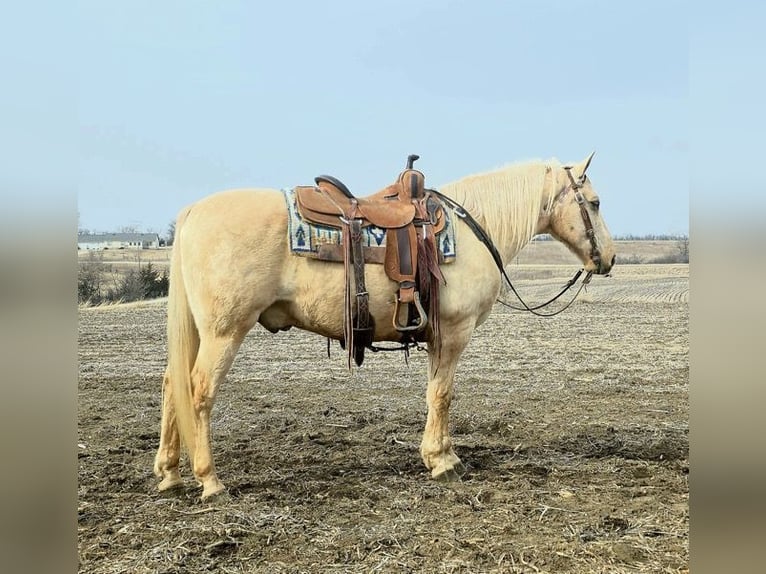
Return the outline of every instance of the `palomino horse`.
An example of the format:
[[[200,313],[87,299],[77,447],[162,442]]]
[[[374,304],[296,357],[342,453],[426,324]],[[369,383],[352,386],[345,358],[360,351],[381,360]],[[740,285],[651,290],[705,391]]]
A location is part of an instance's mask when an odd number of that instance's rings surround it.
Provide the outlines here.
[[[272,333],[295,326],[339,341],[344,335],[344,266],[292,255],[288,242],[288,216],[282,191],[250,189],[221,192],[201,200],[179,213],[172,256],[168,308],[168,366],[164,377],[160,444],[153,467],[162,491],[182,484],[179,466],[181,438],[188,451],[194,476],[202,486],[203,500],[224,490],[215,470],[211,449],[210,416],[216,394],[245,336],[258,322]],[[548,233],[562,242],[582,261],[585,271],[606,275],[614,264],[615,252],[612,240],[599,208],[599,199],[585,173],[593,154],[580,163],[565,167],[555,160],[530,162],[470,176],[441,188],[440,192],[459,203],[480,223],[495,245],[505,265],[537,234]],[[433,331],[427,335],[428,355],[427,419],[420,449],[422,458],[434,478],[455,480],[465,471],[454,450],[447,426],[456,365],[475,328],[485,322],[501,290],[501,276],[490,253],[459,217],[451,218],[457,222],[458,252],[455,262],[441,266],[446,283],[439,288],[440,342],[433,341]],[[370,312],[375,320],[374,341],[399,341],[401,335],[391,324],[397,285],[386,276],[382,265],[366,265]]]

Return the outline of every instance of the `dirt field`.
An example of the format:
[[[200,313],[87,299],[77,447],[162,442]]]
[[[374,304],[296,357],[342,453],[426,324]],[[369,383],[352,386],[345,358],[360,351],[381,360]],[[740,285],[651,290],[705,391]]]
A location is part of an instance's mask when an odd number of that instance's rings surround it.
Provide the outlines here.
[[[329,360],[322,337],[294,330],[272,336],[260,327],[249,335],[215,404],[214,455],[228,494],[202,504],[185,460],[181,461],[188,488],[168,495],[158,493],[151,469],[158,440],[161,378],[165,359],[165,301],[79,309],[79,560],[82,573],[311,572],[468,572],[678,573],[688,571],[689,329],[689,265],[626,265],[616,267],[612,278],[595,278],[586,294],[563,314],[548,320],[510,311],[498,305],[490,320],[477,331],[458,369],[451,424],[456,450],[469,470],[459,485],[432,482],[417,453],[425,418],[425,362],[423,353],[414,352],[407,366],[401,354],[368,354],[364,368],[348,373],[343,352],[334,344]],[[555,293],[577,267],[516,265],[510,269],[519,290],[534,300]]]

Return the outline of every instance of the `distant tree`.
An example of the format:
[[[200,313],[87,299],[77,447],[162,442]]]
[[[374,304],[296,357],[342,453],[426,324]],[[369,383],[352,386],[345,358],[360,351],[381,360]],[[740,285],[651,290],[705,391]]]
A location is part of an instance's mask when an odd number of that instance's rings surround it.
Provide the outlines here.
[[[143,298],[155,298],[167,296],[169,287],[169,278],[166,271],[160,273],[150,262],[147,266],[141,269],[139,273],[142,286],[143,286]]]
[[[132,269],[119,280],[114,289],[109,290],[105,298],[113,302],[128,302],[167,296],[169,285],[169,278],[166,270],[161,273],[150,262],[146,266],[140,267],[138,271]]]
[[[78,302],[96,304],[102,302],[103,298],[102,290],[104,287],[106,272],[110,269],[103,261],[103,253],[98,253],[91,251],[88,255],[87,260],[80,263],[78,273]]]
[[[688,235],[679,239],[677,247],[678,247],[679,255],[682,263],[689,263],[689,240]]]
[[[168,246],[172,246],[174,242],[176,222],[173,219],[168,226],[167,235],[164,243]]]
[[[136,270],[130,269],[124,276],[120,277],[116,284],[115,288],[109,290],[106,296],[107,300],[113,302],[130,302],[144,299],[144,287],[142,283],[142,279]]]

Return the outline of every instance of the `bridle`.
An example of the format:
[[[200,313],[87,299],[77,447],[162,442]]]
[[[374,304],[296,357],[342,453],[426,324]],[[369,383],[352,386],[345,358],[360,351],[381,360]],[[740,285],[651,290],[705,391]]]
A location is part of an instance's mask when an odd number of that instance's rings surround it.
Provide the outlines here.
[[[586,207],[586,201],[581,191],[585,181],[585,174],[576,180],[572,174],[571,170],[571,166],[564,166],[570,181],[570,185],[562,192],[562,196],[566,194],[570,188],[573,191],[575,200],[579,206],[581,215],[585,228],[586,235],[591,245],[591,250],[590,257],[597,267],[601,267],[601,254],[596,242],[595,233],[590,216]]]
[[[585,269],[578,270],[572,278],[567,282],[559,293],[544,303],[532,306],[528,305],[519,294],[505,271],[502,260],[493,242],[486,232],[470,213],[457,202],[436,190],[428,190],[434,195],[450,206],[455,214],[462,219],[489,251],[497,267],[511,290],[524,307],[514,306],[501,299],[496,300],[501,304],[513,310],[526,311],[541,317],[552,317],[566,310],[574,301],[582,290],[590,281],[593,274],[592,270],[587,272],[577,291],[569,302],[562,308],[550,313],[544,313],[538,312],[557,300],[575,284]],[[601,255],[595,239],[595,233],[590,216],[585,205],[586,201],[580,190],[584,186],[585,174],[576,180],[571,173],[571,166],[565,166],[570,183],[559,195],[560,202],[570,189],[573,191],[575,199],[579,206],[585,229],[586,234],[591,245],[590,258],[598,267],[601,263]]]

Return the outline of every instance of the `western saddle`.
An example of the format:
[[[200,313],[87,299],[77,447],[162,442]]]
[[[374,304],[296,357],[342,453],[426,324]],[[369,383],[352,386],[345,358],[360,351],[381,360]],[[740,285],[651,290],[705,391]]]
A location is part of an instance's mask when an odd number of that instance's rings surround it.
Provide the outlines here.
[[[352,356],[357,365],[362,365],[365,348],[373,349],[374,322],[369,310],[369,295],[365,287],[364,262],[383,263],[387,276],[398,284],[392,321],[395,329],[402,334],[402,343],[414,343],[423,332],[431,315],[431,325],[434,335],[438,334],[438,286],[444,279],[439,268],[435,236],[445,225],[445,215],[442,207],[425,187],[425,176],[412,166],[419,156],[409,155],[406,168],[394,183],[369,197],[357,198],[336,178],[324,175],[315,178],[316,186],[299,186],[295,188],[298,211],[303,219],[318,225],[340,229],[342,237],[342,258],[334,249],[320,250],[319,259],[344,262],[346,274],[344,317],[344,339],[341,343],[348,349],[349,367]],[[386,243],[383,260],[369,256],[362,246],[362,228],[372,226],[385,230]],[[351,296],[351,276],[353,272],[355,293]]]

